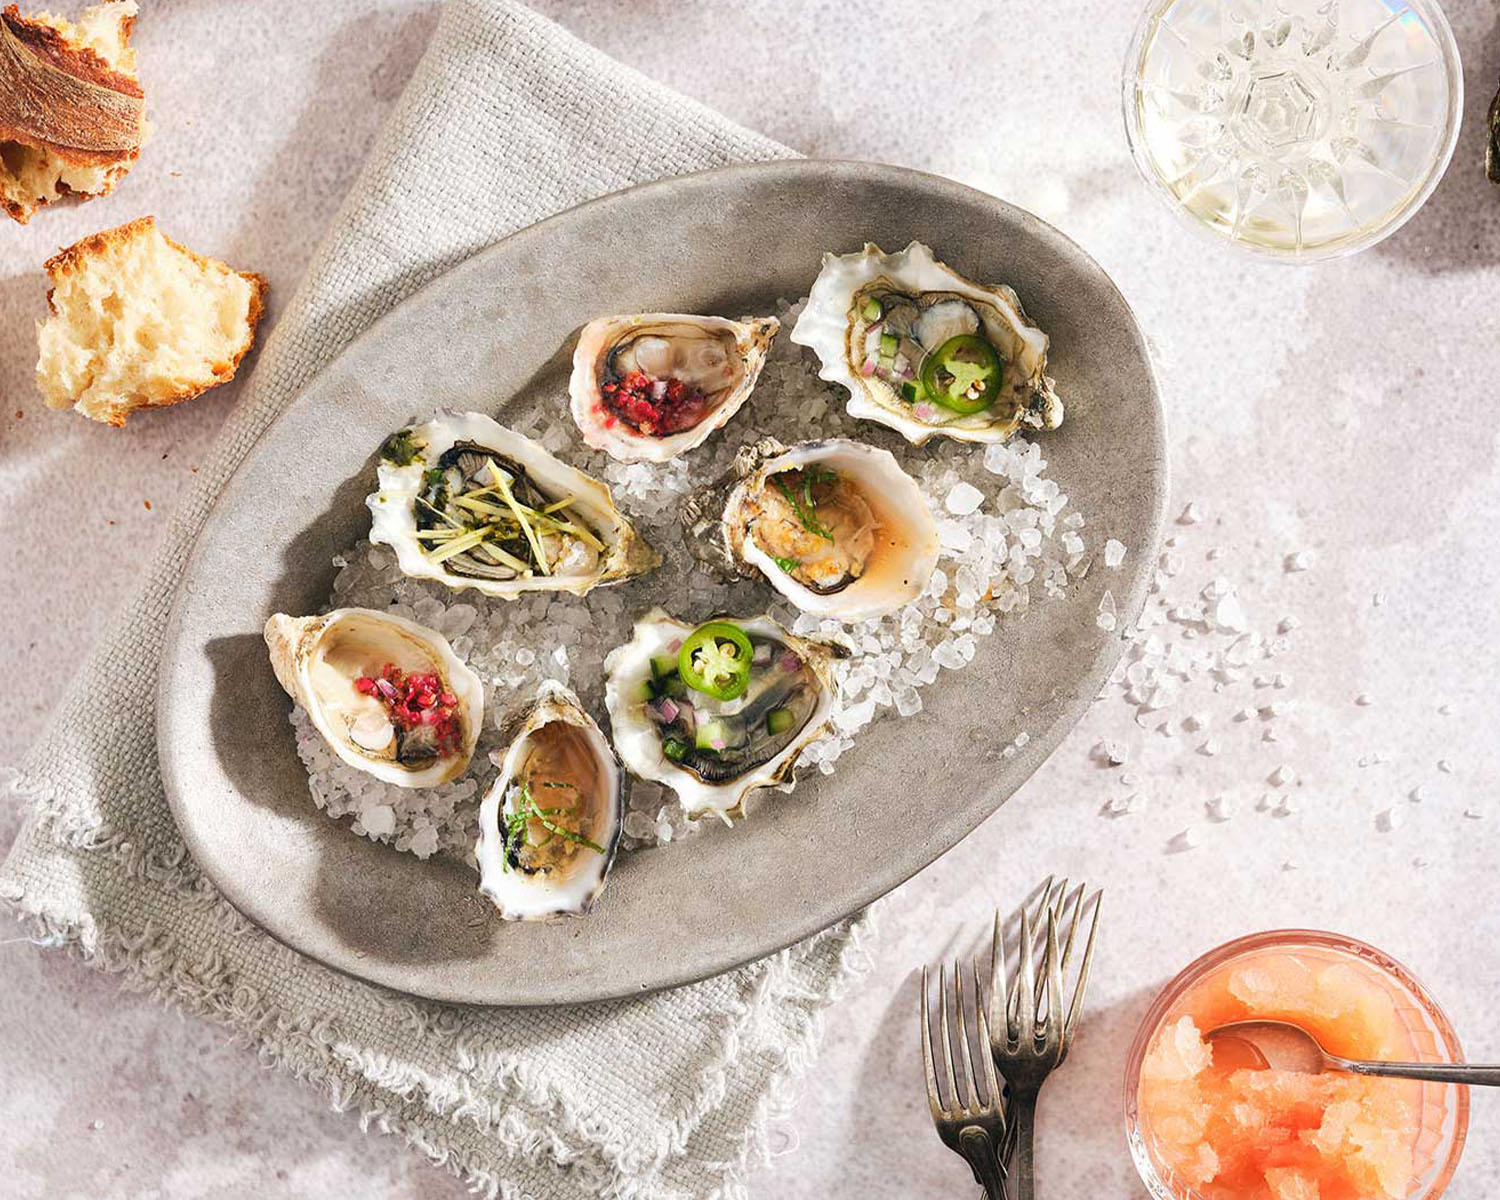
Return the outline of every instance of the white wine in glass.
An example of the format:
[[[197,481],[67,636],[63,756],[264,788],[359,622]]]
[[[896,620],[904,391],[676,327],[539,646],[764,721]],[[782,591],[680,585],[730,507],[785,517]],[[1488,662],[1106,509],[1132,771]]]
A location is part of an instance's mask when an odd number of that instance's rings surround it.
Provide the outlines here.
[[[1362,250],[1395,230],[1425,202],[1451,159],[1462,114],[1462,77],[1452,32],[1436,0],[1152,0],[1136,32],[1124,72],[1125,119],[1133,153],[1146,178],[1183,212],[1215,233],[1248,248],[1305,261]]]

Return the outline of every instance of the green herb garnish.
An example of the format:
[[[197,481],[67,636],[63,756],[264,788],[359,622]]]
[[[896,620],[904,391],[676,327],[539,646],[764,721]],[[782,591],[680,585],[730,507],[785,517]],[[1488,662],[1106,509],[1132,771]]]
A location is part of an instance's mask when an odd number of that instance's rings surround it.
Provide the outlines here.
[[[379,452],[379,457],[399,467],[408,466],[420,456],[421,448],[414,438],[411,429],[405,429],[392,434],[383,442]]]
[[[790,574],[801,565],[801,559],[772,556],[772,561],[785,573]]]
[[[802,497],[796,496],[779,473],[776,477],[777,484],[793,508],[798,520],[808,531],[825,540],[832,542],[836,539],[818,519],[816,502],[811,494],[814,483],[834,481],[836,474],[824,468],[813,466],[803,470]]]
[[[537,805],[532,795],[529,780],[522,780],[516,797],[515,810],[505,818],[507,848],[513,852],[517,848],[529,845],[541,848],[557,836],[603,855],[606,849],[579,833],[560,824],[556,819],[559,815],[577,812],[578,804],[543,808]],[[548,837],[537,843],[531,843],[529,824],[533,819],[548,831]],[[542,783],[543,787],[576,790],[572,784],[551,781]],[[504,870],[510,870],[510,853],[504,857]]]

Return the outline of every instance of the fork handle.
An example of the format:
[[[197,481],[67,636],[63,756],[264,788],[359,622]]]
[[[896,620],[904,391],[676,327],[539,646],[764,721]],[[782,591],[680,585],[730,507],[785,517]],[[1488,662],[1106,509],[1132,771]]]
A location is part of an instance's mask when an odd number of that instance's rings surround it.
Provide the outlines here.
[[[1034,1200],[1033,1136],[1035,1123],[1036,1095],[1013,1095],[1010,1102],[1008,1116],[1011,1127],[1015,1130],[1014,1155],[1009,1176],[1014,1180],[1014,1200]]]
[[[1004,1172],[999,1162],[999,1149],[985,1130],[976,1124],[962,1127],[958,1136],[958,1150],[968,1162],[976,1180],[984,1189],[988,1200],[1007,1200],[1004,1185]]]

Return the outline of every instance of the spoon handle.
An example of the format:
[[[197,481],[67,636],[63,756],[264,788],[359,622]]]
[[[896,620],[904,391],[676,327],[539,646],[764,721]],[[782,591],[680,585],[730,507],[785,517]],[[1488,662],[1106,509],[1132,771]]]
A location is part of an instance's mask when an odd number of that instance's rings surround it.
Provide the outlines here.
[[[1500,1086],[1500,1066],[1490,1065],[1371,1062],[1339,1060],[1340,1068],[1358,1075],[1404,1078],[1427,1081],[1482,1086]]]

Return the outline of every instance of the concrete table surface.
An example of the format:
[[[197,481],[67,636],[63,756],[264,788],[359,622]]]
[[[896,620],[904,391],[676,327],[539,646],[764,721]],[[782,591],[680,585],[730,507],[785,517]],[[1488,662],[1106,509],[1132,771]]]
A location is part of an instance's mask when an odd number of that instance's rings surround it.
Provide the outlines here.
[[[1369,939],[1411,966],[1444,1003],[1474,1057],[1500,1059],[1500,923],[1495,902],[1500,641],[1500,470],[1495,463],[1500,412],[1500,193],[1482,180],[1483,115],[1500,61],[1500,20],[1487,5],[1450,4],[1467,70],[1466,124],[1455,164],[1427,207],[1389,242],[1357,258],[1302,270],[1254,261],[1196,238],[1145,190],[1128,159],[1119,112],[1119,66],[1137,5],[1116,0],[1020,0],[884,6],[546,2],[539,8],[611,54],[809,155],[878,159],[943,173],[1032,209],[1075,238],[1113,274],[1157,346],[1169,406],[1176,513],[1196,503],[1165,553],[1157,610],[1194,602],[1215,578],[1237,589],[1247,627],[1276,652],[1227,684],[1190,670],[1171,706],[1145,710],[1112,686],[1041,773],[978,832],[883,903],[869,977],[827,1017],[827,1044],[751,1193],[781,1200],[969,1194],[968,1170],[932,1137],[919,1081],[913,967],[976,941],[993,904],[1013,905],[1050,869],[1107,886],[1106,924],[1078,1049],[1042,1099],[1039,1171],[1050,1196],[1143,1196],[1123,1146],[1119,1084],[1126,1047],[1154,989],[1195,955],[1237,934],[1289,924],[1328,928]],[[44,257],[85,233],[153,211],[169,235],[270,278],[274,322],[430,31],[436,7],[411,0],[241,3],[154,0],[137,35],[157,134],[114,197],[0,227],[0,587],[9,652],[26,670],[0,693],[0,763],[19,758],[102,623],[127,592],[239,392],[234,384],[116,431],[44,409],[31,384]],[[0,1192],[15,1197],[461,1197],[462,1185],[387,1138],[368,1136],[300,1083],[262,1069],[217,1028],[182,1017],[57,954],[0,942]],[[1500,1183],[1500,1104],[1476,1094],[1469,1148],[1449,1196],[1485,1200]],[[1228,643],[1167,618],[1157,633],[1181,652]],[[1117,741],[1130,761],[1111,767],[1094,748]],[[900,89],[881,90],[880,63],[903,74]],[[8,844],[20,817],[3,810],[0,841]]]

